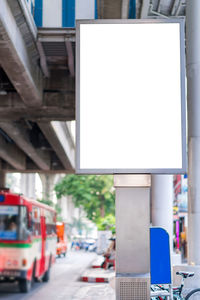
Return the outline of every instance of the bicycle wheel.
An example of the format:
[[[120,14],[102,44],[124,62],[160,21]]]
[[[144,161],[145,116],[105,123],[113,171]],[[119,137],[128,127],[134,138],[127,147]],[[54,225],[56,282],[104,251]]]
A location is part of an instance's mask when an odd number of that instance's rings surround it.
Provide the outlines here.
[[[190,292],[185,298],[185,300],[189,300],[187,299],[192,300],[199,300],[200,298],[200,287],[199,289],[195,289]]]
[[[173,295],[173,300],[179,300],[184,299],[182,298],[178,295]]]

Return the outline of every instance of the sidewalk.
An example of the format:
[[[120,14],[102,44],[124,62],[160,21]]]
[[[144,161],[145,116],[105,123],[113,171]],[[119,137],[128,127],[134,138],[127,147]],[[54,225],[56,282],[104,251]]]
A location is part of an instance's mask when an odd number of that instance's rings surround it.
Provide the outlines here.
[[[109,283],[85,283],[85,286],[82,286],[76,294],[74,295],[73,300],[80,300],[78,299],[85,300],[115,300],[115,292],[114,290]]]
[[[81,279],[84,283],[84,286],[75,294],[73,299],[78,300],[78,299],[91,300],[115,300],[115,292],[114,288],[115,284],[114,285],[115,279],[115,271],[113,270],[107,270],[100,268],[101,265],[104,259],[103,257],[98,255],[89,268],[82,273]]]
[[[95,253],[90,253],[82,251],[78,251],[74,252],[69,251],[65,257],[58,258],[52,268],[50,281],[48,283],[40,282],[36,282],[31,290],[28,294],[23,294],[19,292],[18,285],[14,283],[4,284],[0,285],[0,299],[11,300],[56,300],[115,300],[115,292],[109,283],[90,283],[79,280],[86,270],[91,270],[92,263],[96,260],[97,256]]]

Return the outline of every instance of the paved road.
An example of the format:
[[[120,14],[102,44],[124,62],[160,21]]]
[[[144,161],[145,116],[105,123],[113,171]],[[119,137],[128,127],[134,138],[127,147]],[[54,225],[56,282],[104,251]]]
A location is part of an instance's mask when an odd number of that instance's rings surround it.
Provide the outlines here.
[[[49,283],[35,283],[30,293],[26,294],[23,294],[19,292],[17,284],[0,284],[0,299],[11,300],[78,300],[78,299],[85,300],[114,300],[115,298],[113,290],[109,284],[101,284],[80,282],[79,278],[84,271],[92,262],[95,259],[96,255],[95,253],[90,253],[79,251],[76,252],[71,252],[64,258],[57,259],[56,263],[53,267],[51,273],[51,278]]]

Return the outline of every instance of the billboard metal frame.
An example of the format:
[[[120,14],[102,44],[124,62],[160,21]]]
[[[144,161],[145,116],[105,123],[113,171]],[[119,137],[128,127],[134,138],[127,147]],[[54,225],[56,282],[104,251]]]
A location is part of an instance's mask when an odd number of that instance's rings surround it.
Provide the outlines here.
[[[177,19],[136,19],[132,20],[128,19],[111,20],[107,19],[102,20],[77,20],[76,23],[76,170],[75,168],[77,174],[179,174],[187,172],[187,165],[186,142],[186,110],[185,75],[185,23],[184,19]],[[181,121],[182,143],[182,168],[175,169],[173,168],[151,168],[145,169],[143,168],[139,169],[135,168],[115,169],[107,168],[98,169],[94,168],[88,169],[80,168],[80,106],[80,28],[81,24],[155,24],[158,23],[178,23],[180,26],[180,75],[181,97]]]

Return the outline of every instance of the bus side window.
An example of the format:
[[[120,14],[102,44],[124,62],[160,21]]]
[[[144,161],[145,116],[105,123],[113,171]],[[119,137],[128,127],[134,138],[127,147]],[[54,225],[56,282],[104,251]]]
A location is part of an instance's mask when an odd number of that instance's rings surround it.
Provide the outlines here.
[[[33,225],[34,223],[33,228],[33,232],[35,236],[41,235],[41,230],[40,223],[38,222],[34,222]]]
[[[55,217],[54,219],[54,214],[51,212],[47,211],[46,214],[47,218],[46,216],[46,234],[48,235],[55,234],[56,232],[56,225],[54,221]]]
[[[20,209],[20,229],[19,233],[20,237],[20,240],[26,240],[30,234],[30,231],[28,229],[28,217],[27,208],[25,206],[21,206]]]
[[[38,207],[34,206],[33,209],[32,217],[33,231],[33,235],[36,236],[41,235],[40,217],[40,209]]]

